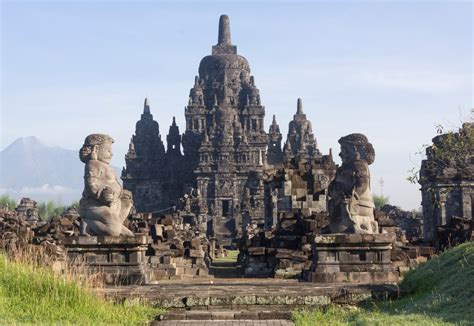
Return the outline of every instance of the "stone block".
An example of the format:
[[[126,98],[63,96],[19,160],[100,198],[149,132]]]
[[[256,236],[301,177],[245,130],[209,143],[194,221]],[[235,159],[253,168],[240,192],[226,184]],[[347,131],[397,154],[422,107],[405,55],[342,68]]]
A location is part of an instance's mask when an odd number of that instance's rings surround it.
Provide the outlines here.
[[[211,319],[214,320],[233,320],[234,318],[235,313],[232,311],[215,311],[211,312]]]
[[[195,250],[191,249],[189,253],[190,257],[194,257],[203,258],[205,256],[205,252],[202,250]]]
[[[198,275],[198,268],[189,267],[185,267],[184,270],[184,274],[191,275]]]
[[[265,247],[250,247],[248,250],[249,254],[254,256],[265,255]]]
[[[234,319],[239,320],[258,320],[259,318],[258,312],[256,311],[239,311],[241,312],[236,312],[234,315]]]

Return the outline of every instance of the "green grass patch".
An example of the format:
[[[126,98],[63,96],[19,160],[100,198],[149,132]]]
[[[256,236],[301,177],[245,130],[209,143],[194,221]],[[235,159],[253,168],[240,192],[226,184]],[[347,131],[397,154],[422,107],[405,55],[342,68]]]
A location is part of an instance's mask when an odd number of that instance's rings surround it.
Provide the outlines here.
[[[296,325],[451,325],[474,325],[474,242],[469,242],[456,247],[431,260],[406,274],[401,286],[404,290],[408,291],[408,295],[400,299],[386,302],[365,304],[358,307],[343,307],[331,306],[325,309],[320,309],[311,311],[295,312],[293,316]]]
[[[45,325],[56,324],[66,325],[70,324],[79,325],[143,325],[150,321],[162,310],[136,303],[127,302],[120,304],[115,304],[95,295],[89,290],[79,285],[74,281],[64,276],[56,276],[49,268],[9,261],[4,255],[0,254],[0,324],[41,324]]]
[[[213,261],[218,262],[237,262],[238,254],[239,254],[239,250],[227,250],[227,256],[213,259]]]

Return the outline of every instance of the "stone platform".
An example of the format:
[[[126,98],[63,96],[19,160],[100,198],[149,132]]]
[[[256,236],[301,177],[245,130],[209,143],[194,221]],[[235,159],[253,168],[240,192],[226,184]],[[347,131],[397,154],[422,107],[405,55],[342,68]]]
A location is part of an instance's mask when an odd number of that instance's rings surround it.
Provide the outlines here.
[[[323,306],[333,303],[342,303],[353,304],[367,299],[397,297],[399,293],[397,285],[352,285],[334,284],[328,285],[280,279],[234,279],[217,279],[205,281],[190,280],[185,282],[163,282],[157,285],[110,287],[96,289],[99,293],[110,299],[121,301],[125,299],[142,301],[149,304],[172,309],[195,310],[250,310],[260,309],[282,311],[284,307],[292,309],[297,307],[316,306]]]
[[[121,285],[144,284],[147,282],[146,272],[147,260],[145,256],[149,240],[147,236],[141,235],[133,236],[82,236],[66,238],[64,244],[67,250],[68,263],[73,272],[80,274],[95,274],[103,278],[106,284],[111,285]]]
[[[319,235],[315,236],[312,246],[313,256],[313,263],[310,270],[304,271],[303,276],[306,281],[321,283],[376,284],[385,283],[393,283],[398,282],[399,276],[392,265],[391,260],[391,256],[392,244],[395,239],[395,234],[388,233],[386,234],[337,234]]]

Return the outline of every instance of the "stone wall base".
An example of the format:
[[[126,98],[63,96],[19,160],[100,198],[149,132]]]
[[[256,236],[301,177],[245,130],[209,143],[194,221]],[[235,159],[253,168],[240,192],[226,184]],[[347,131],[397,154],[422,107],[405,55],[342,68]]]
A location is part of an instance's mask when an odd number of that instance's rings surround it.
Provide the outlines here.
[[[391,260],[391,256],[392,244],[395,238],[395,234],[331,234],[327,235],[317,235],[312,243],[313,261],[311,268],[303,272],[303,277],[306,281],[320,283],[374,284],[398,282],[399,276],[392,265]]]
[[[143,235],[136,235],[131,237],[123,236],[82,236],[66,238],[64,243],[67,250],[67,254],[68,264],[74,273],[80,274],[91,277],[97,277],[102,280],[108,285],[124,285],[143,284],[147,283],[146,271],[147,261],[145,254],[148,244],[148,237]]]

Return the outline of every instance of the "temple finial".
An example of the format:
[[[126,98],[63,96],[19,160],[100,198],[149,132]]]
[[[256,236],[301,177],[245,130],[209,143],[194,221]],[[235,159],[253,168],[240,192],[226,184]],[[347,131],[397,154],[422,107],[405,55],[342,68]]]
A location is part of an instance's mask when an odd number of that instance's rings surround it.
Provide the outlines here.
[[[221,15],[219,21],[218,45],[231,45],[231,44],[230,21],[228,16],[226,15]]]
[[[212,55],[219,54],[237,54],[237,47],[231,44],[230,23],[228,15],[221,15],[219,21],[218,43],[212,47]]]
[[[173,116],[172,125],[172,126],[176,126],[176,123],[175,116]]]
[[[145,114],[149,114],[150,112],[150,107],[148,98],[145,98],[144,103],[144,112]]]
[[[276,120],[276,116],[274,113],[272,121],[273,126],[274,125],[278,124],[277,123]]]
[[[297,103],[297,114],[303,114],[303,110],[302,99],[300,98],[298,98]]]

